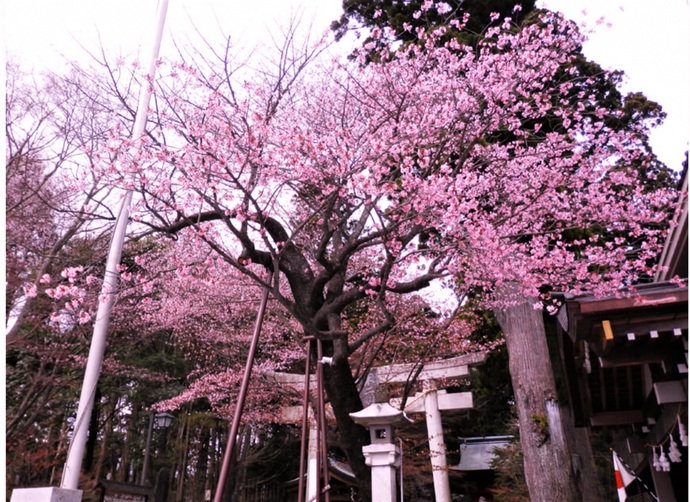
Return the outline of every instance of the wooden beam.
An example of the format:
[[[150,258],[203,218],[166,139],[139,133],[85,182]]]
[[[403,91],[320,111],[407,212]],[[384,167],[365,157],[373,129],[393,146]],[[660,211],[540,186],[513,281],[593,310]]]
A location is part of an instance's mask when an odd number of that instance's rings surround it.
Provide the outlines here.
[[[484,351],[466,354],[452,358],[434,361],[424,364],[418,380],[425,380],[455,378],[469,376],[469,366],[479,364],[485,361],[487,355]],[[397,383],[405,383],[418,366],[412,363],[381,366],[375,368],[378,379],[378,384]],[[267,381],[287,386],[299,391],[303,390],[304,375],[271,371],[266,371],[262,375]],[[316,380],[315,375],[310,375],[310,385],[315,384]]]
[[[602,321],[602,325],[604,336],[606,341],[612,341],[614,337],[611,325],[611,322],[608,320],[604,320]]]
[[[615,411],[595,413],[590,419],[591,426],[603,426],[626,425],[644,422],[644,415],[642,410],[623,410],[621,411]]]
[[[588,301],[580,301],[580,313],[584,315],[620,310],[636,309],[648,307],[654,307],[677,304],[687,302],[688,298],[688,292],[687,288],[679,288],[676,286],[670,286],[664,290],[647,292],[641,289],[640,294],[628,297],[620,297]]]
[[[303,407],[299,404],[294,406],[286,406],[282,408],[278,417],[280,423],[293,424],[300,424],[303,417]],[[329,420],[333,420],[335,416],[330,403],[326,403],[325,408],[326,416]],[[313,419],[313,411],[311,406],[309,406],[308,415],[311,422]]]
[[[665,355],[662,350],[650,350],[645,352],[639,352],[626,351],[618,353],[613,353],[607,356],[599,358],[600,366],[603,368],[611,368],[625,366],[630,366],[663,362]]]
[[[465,377],[469,375],[469,367],[465,365],[461,366],[452,366],[445,368],[430,369],[425,366],[418,375],[417,379],[421,381],[428,380],[440,380],[444,379]],[[394,367],[378,368],[379,384],[399,383],[403,383],[409,380],[415,371],[414,364],[408,365],[397,365]]]

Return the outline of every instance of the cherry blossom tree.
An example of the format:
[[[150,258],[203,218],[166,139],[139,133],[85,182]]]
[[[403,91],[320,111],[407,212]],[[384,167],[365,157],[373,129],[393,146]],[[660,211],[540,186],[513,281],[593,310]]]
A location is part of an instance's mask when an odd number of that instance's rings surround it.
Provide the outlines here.
[[[539,369],[548,359],[543,332],[541,309],[555,306],[547,291],[608,294],[648,271],[663,237],[658,225],[675,197],[667,190],[645,191],[644,167],[652,162],[645,145],[647,123],[619,131],[606,123],[613,111],[597,107],[595,98],[582,89],[574,100],[570,94],[583,77],[563,70],[578,52],[580,41],[576,26],[549,12],[537,21],[518,29],[508,21],[488,29],[476,48],[463,47],[454,39],[439,45],[446,28],[428,31],[407,26],[420,42],[384,52],[379,62],[317,60],[315,51],[284,47],[277,60],[237,69],[226,52],[216,58],[161,65],[167,75],[157,87],[157,113],[148,137],[140,146],[126,140],[112,141],[94,168],[114,186],[138,191],[139,197],[132,213],[141,235],[157,233],[197,247],[196,262],[176,264],[185,280],[197,279],[200,292],[215,271],[229,267],[269,292],[293,329],[283,331],[295,341],[305,337],[320,339],[333,364],[325,367],[326,389],[337,423],[338,436],[366,498],[369,480],[360,449],[367,436],[348,416],[362,407],[353,366],[373,340],[408,339],[419,349],[437,341],[430,331],[410,333],[409,296],[434,289],[427,301],[439,303],[448,336],[462,337],[468,325],[456,322],[465,297],[495,311],[508,343],[526,463],[533,467],[526,477],[534,500],[576,500],[578,495],[553,380]],[[183,289],[179,291],[178,312],[187,310]],[[372,37],[385,40],[385,30],[373,30]],[[290,360],[276,352],[266,359]],[[463,22],[453,21],[453,29],[463,30]],[[557,126],[544,127],[555,116]]]
[[[31,333],[33,327],[40,328],[51,314],[50,308],[41,307],[40,293],[50,290],[63,297],[69,288],[65,285],[58,289],[59,282],[73,282],[77,268],[98,261],[114,217],[109,210],[108,200],[112,190],[91,166],[95,153],[108,138],[109,130],[118,124],[110,114],[112,107],[102,94],[98,100],[91,99],[97,92],[80,74],[31,76],[24,73],[16,63],[10,61],[7,66],[6,151],[6,262],[7,266],[6,299],[7,330],[6,342],[9,346],[19,343]],[[75,322],[89,322],[82,309],[74,307]],[[72,300],[75,307],[83,300],[75,290]]]
[[[91,167],[95,155],[109,136],[111,129],[129,121],[125,114],[112,115],[112,111],[122,107],[94,89],[94,82],[87,74],[75,71],[62,75],[27,74],[11,58],[7,65],[5,149],[6,211],[6,367],[8,458],[7,480],[9,487],[54,482],[67,447],[69,418],[73,413],[88,348],[89,323],[98,301],[98,288],[114,216],[109,210],[112,191]],[[117,360],[111,355],[105,365],[104,378],[110,385],[112,376],[135,375],[144,380],[150,379],[150,372],[131,370],[131,360]],[[111,404],[128,391],[123,383],[112,395],[103,397]],[[94,434],[88,451],[93,452],[96,438]],[[130,352],[119,344],[123,357]]]
[[[387,40],[382,42],[380,37],[368,37],[363,44],[371,60],[377,60],[379,54],[392,39],[406,43],[421,43],[415,38],[416,28],[434,29],[445,25],[444,34],[435,43],[444,43],[453,38],[465,46],[477,47],[476,41],[484,36],[485,29],[508,15],[521,24],[532,23],[536,19],[533,2],[454,2],[439,3],[433,9],[429,2],[412,3],[390,0],[373,3],[355,1],[343,2],[344,15],[333,27],[340,36],[347,30],[360,29],[362,24],[374,30],[385,30]],[[607,72],[580,53],[572,55],[560,71],[568,73],[572,85],[568,91],[557,95],[563,106],[567,99],[585,115],[595,115],[601,118],[606,132],[610,130],[635,132],[660,122],[665,115],[658,104],[650,101],[641,93],[621,94],[619,87],[622,80],[622,72]],[[539,319],[533,319],[531,331],[520,328],[530,323],[522,316],[507,317],[500,310],[495,313],[501,318],[504,333],[513,333],[509,340],[511,359],[515,362],[530,360],[533,364],[512,364],[513,383],[520,384],[518,395],[527,396],[523,389],[537,389],[552,372],[545,344],[546,334]],[[602,500],[595,474],[588,466],[592,455],[586,431],[573,428],[566,402],[561,402],[559,406],[561,411],[553,422],[565,424],[565,431],[554,436],[577,439],[562,447],[583,459],[584,469],[579,471],[573,492],[581,492],[577,497],[595,501]],[[530,450],[525,468],[529,473],[532,495],[547,500],[566,498],[559,492],[544,492],[544,487],[557,487],[566,477],[545,477],[542,472],[553,464],[532,445],[540,444],[539,437],[523,442],[523,450]],[[649,155],[636,167],[643,172],[645,190],[650,191],[675,185],[673,172],[656,160],[643,135],[637,135],[640,148],[647,148]],[[547,114],[539,117],[522,117],[522,128],[541,132],[562,131],[564,126],[561,116]],[[566,230],[563,234],[563,241],[569,242],[592,237],[588,228]],[[517,400],[523,418],[541,416],[542,410],[530,409]],[[550,382],[547,391],[541,390],[524,401],[539,401],[541,397],[554,393]],[[513,134],[509,130],[487,137],[487,141],[504,141]],[[466,19],[469,13],[469,21],[462,31],[455,30],[452,19]],[[619,244],[629,236],[624,233],[610,232],[606,239],[617,239]],[[531,421],[522,422],[524,435],[534,428]],[[537,317],[529,305],[525,305],[525,314]],[[651,276],[641,271],[640,282]],[[548,292],[550,285],[544,283],[543,290]],[[564,80],[557,74],[556,84]],[[568,468],[555,472],[569,472]]]

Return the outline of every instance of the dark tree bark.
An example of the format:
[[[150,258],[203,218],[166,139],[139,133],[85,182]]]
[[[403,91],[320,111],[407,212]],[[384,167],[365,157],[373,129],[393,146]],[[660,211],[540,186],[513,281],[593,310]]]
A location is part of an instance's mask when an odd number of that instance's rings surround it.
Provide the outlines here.
[[[97,386],[96,390],[93,409],[90,418],[88,435],[88,439],[86,445],[86,449],[82,466],[82,472],[86,473],[92,470],[96,448],[99,425],[99,419],[101,412],[101,403],[100,403],[102,395],[100,388]]]
[[[110,451],[109,443],[110,443],[113,430],[113,424],[114,418],[117,412],[117,398],[111,396],[108,405],[106,406],[103,432],[103,436],[98,440],[99,446],[99,451],[94,471],[94,480],[98,483],[100,479],[104,477],[103,473],[107,458]]]
[[[212,491],[216,483],[216,478],[217,471],[216,467],[218,458],[222,453],[219,442],[219,432],[217,424],[216,426],[210,429],[210,443],[209,460],[205,477],[204,492],[208,491]]]
[[[170,489],[171,481],[172,483],[170,468],[164,467],[158,471],[156,477],[154,491],[155,491],[154,498],[154,502],[167,502]]]
[[[200,493],[205,492],[207,481],[207,475],[209,460],[209,445],[211,442],[211,429],[202,423],[198,433],[199,441],[199,446],[195,474],[193,479],[190,485]]]
[[[335,416],[338,427],[337,434],[337,441],[348,457],[349,464],[357,479],[361,501],[366,502],[370,500],[371,490],[371,471],[365,462],[362,446],[369,443],[369,434],[364,428],[354,423],[348,413],[363,409],[359,393],[355,383],[347,355],[347,341],[337,339],[333,345],[333,363],[324,367],[324,382],[327,394]]]
[[[188,407],[188,411],[184,415],[184,419],[179,428],[177,437],[175,441],[174,452],[176,452],[177,461],[173,473],[176,469],[178,473],[178,479],[174,500],[180,502],[185,499],[186,485],[188,479],[186,475],[187,470],[188,454],[190,442],[192,425],[192,416]]]
[[[137,423],[141,407],[141,401],[133,401],[131,407],[132,411],[127,421],[127,431],[125,435],[125,440],[121,452],[121,461],[116,476],[116,480],[122,482],[136,482],[140,473],[134,473],[134,476],[131,480],[129,476],[132,460],[133,442],[135,438],[139,437],[142,433],[138,429]]]

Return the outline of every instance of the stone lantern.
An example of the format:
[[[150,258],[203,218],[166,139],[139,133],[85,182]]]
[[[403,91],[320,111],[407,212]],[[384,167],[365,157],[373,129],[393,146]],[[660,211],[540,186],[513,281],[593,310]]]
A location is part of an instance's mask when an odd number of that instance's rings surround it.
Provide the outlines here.
[[[349,413],[354,422],[367,428],[370,432],[371,444],[362,448],[366,463],[372,469],[372,500],[379,502],[394,502],[396,498],[396,469],[400,464],[400,458],[401,452],[399,446],[394,443],[394,425],[400,422],[402,418],[402,412],[387,403],[374,403],[358,412]]]

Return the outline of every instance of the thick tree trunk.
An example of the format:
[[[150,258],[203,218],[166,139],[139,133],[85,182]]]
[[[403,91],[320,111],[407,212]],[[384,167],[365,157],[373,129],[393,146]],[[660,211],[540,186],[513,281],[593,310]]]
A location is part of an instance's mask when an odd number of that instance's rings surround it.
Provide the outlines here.
[[[573,457],[573,466],[575,470],[576,483],[582,496],[582,502],[605,502],[602,484],[598,476],[598,472],[593,453],[590,437],[590,429],[586,427],[577,427],[572,408],[563,411],[562,416],[567,432],[567,437]],[[557,338],[558,352],[560,361],[564,362],[566,357],[563,338],[555,328],[556,320],[553,320],[554,334]],[[569,388],[570,400],[574,399],[573,390]],[[547,337],[550,337],[549,324],[546,325]],[[565,366],[560,368],[562,375],[565,371]],[[558,369],[556,369],[556,380],[558,385]]]
[[[347,342],[335,340],[333,348],[333,364],[324,366],[324,382],[329,400],[333,409],[337,424],[337,435],[338,445],[344,450],[351,468],[356,476],[361,500],[365,502],[371,501],[371,470],[365,463],[362,446],[369,444],[369,434],[364,428],[354,423],[348,413],[361,410],[363,406],[352,374],[347,355]]]
[[[526,481],[532,502],[578,502],[582,500],[576,481],[577,466],[573,465],[573,457],[569,441],[574,436],[574,427],[565,427],[571,421],[562,419],[563,409],[558,401],[557,392],[545,331],[542,312],[533,308],[534,301],[526,300],[518,305],[494,312],[504,334],[509,355],[509,364],[518,414],[521,444],[524,457],[524,468]]]

